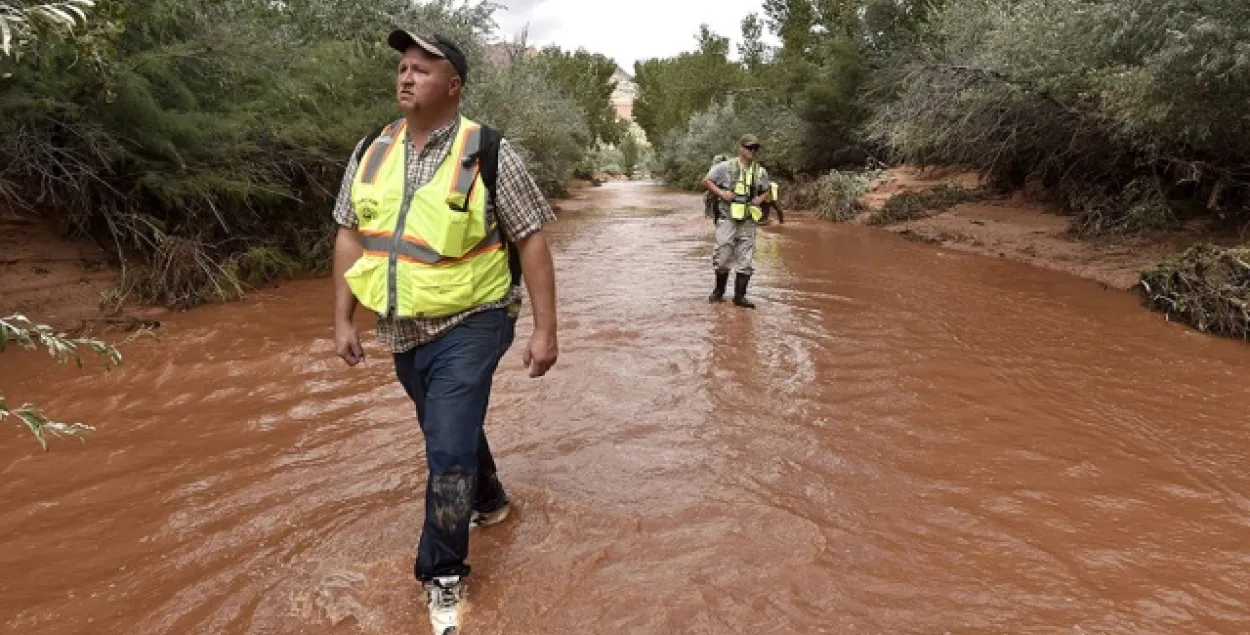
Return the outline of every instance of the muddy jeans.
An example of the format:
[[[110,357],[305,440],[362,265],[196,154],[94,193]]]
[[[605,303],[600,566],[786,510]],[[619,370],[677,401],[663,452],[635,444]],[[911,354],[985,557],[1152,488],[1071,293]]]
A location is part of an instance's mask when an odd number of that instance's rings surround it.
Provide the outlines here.
[[[716,245],[713,255],[713,266],[717,271],[726,272],[736,267],[739,273],[750,276],[753,272],[753,259],[757,225],[752,220],[736,221],[726,217],[722,217],[717,220],[715,229]]]
[[[425,441],[429,476],[425,496],[425,517],[413,571],[419,581],[428,581],[436,576],[468,576],[469,524],[473,508],[491,509],[506,496],[496,476],[496,468],[483,430],[495,368],[514,338],[515,323],[506,309],[495,309],[473,315],[438,339],[409,351],[394,355],[397,377],[414,402]]]

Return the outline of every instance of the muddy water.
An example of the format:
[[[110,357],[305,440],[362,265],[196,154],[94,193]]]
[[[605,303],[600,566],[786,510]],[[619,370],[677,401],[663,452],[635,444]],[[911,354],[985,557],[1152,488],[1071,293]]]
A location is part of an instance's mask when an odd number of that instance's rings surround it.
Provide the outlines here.
[[[488,430],[516,505],[514,517],[473,539],[470,633],[592,633],[1153,634],[1250,632],[1250,391],[1245,380],[1250,348],[1199,336],[1137,308],[1132,298],[1077,279],[1013,263],[916,245],[871,229],[838,227],[801,218],[761,233],[753,312],[707,304],[710,229],[695,199],[639,184],[615,184],[581,193],[552,230],[559,274],[562,354],[557,370],[541,381],[525,377],[516,345],[500,370]],[[43,358],[5,353],[0,385],[10,399],[34,400],[64,419],[91,421],[98,429],[85,445],[62,439],[45,455],[15,428],[0,436],[0,627],[20,634],[419,633],[427,630],[409,567],[421,512],[421,444],[412,409],[376,345],[364,367],[348,370],[330,352],[329,283],[315,280],[257,294],[246,301],[168,318],[159,339],[127,344],[127,366],[115,372],[51,371]]]

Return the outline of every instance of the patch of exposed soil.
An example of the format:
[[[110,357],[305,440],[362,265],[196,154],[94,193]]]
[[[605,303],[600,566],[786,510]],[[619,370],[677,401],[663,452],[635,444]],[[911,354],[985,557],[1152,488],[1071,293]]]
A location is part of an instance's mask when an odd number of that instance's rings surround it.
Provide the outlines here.
[[[961,204],[927,218],[882,227],[909,239],[961,250],[1008,258],[1096,280],[1116,289],[1129,289],[1138,283],[1142,271],[1198,241],[1211,239],[1197,227],[1175,231],[1093,241],[1076,239],[1068,234],[1069,220],[1033,197],[1018,193],[1010,197]],[[930,190],[942,183],[954,183],[973,190],[980,185],[978,174],[948,170],[927,170],[907,166],[888,170],[886,178],[860,199],[872,210],[880,209],[891,196],[908,191],[918,192]],[[853,222],[864,222],[866,213]]]
[[[119,284],[119,272],[109,264],[106,253],[88,241],[66,239],[50,228],[37,221],[0,212],[0,317],[19,312],[34,321],[73,333],[97,332],[154,325],[153,321],[162,311],[158,309],[124,306],[120,311],[116,307],[116,290]]]

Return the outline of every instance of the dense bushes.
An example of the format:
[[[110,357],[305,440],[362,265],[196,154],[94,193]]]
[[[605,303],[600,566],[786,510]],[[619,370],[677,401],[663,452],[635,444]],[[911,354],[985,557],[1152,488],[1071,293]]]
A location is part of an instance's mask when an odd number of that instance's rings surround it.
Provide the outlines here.
[[[870,130],[889,142],[900,158],[913,161],[959,163],[978,168],[999,185],[1016,187],[1033,178],[1051,188],[1077,216],[1076,229],[1083,234],[1131,231],[1169,226],[1185,215],[1212,214],[1234,222],[1246,222],[1246,177],[1250,175],[1250,129],[1243,113],[1250,88],[1250,8],[1245,3],[1226,1],[1204,3],[1115,1],[1047,0],[1028,3],[955,1],[935,17],[931,30],[943,46],[939,55],[908,65],[898,100],[879,110]]]

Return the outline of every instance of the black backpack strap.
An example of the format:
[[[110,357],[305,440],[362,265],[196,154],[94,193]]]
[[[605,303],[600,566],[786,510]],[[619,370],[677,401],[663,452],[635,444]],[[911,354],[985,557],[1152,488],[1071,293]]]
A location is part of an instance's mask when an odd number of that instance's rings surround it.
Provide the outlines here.
[[[498,201],[497,190],[499,154],[502,135],[500,131],[490,126],[482,125],[482,138],[479,159],[482,180],[486,188],[492,205],[497,205]],[[519,285],[522,277],[521,264],[518,250],[515,244],[507,241],[505,236],[505,248],[508,254],[508,261],[513,285]]]
[[[362,160],[364,155],[368,150],[376,139],[389,124],[381,124],[363,139],[356,152],[355,157],[358,164]]]

